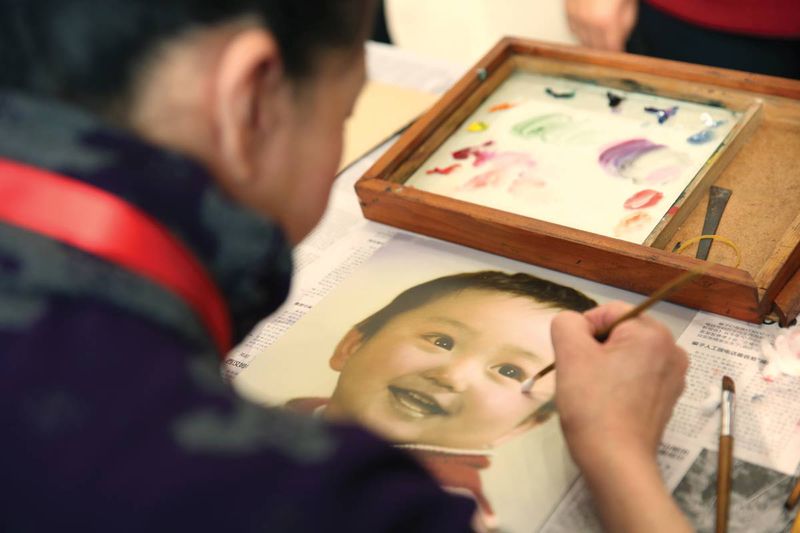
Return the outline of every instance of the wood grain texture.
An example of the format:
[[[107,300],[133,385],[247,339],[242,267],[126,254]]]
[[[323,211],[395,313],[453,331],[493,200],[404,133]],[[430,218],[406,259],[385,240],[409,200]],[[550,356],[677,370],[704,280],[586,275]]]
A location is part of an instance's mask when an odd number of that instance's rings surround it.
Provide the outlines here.
[[[774,311],[779,318],[779,322],[782,327],[788,327],[800,314],[800,270],[797,270],[774,299]]]
[[[367,218],[460,244],[648,295],[679,275],[706,263],[690,257],[679,256],[667,252],[468,203],[380,180],[359,180],[357,187],[363,210]],[[714,266],[709,272],[672,296],[670,301],[696,308],[707,309],[730,317],[753,322],[759,322],[757,293],[753,279],[745,272],[723,266]]]

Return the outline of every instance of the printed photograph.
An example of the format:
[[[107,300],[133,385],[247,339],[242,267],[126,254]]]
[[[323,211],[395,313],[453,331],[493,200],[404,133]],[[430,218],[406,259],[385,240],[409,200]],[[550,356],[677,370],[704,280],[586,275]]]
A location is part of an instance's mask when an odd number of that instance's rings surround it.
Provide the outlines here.
[[[732,470],[732,483],[728,529],[732,533],[773,533],[790,531],[793,517],[783,509],[783,503],[791,490],[793,478],[745,461],[734,459]],[[715,531],[716,487],[716,474],[718,466],[718,453],[704,448],[672,495],[700,533]]]
[[[553,318],[562,310],[586,311],[602,301],[637,296],[572,277],[462,248],[408,237],[395,239],[305,316],[237,378],[235,385],[243,394],[265,405],[277,406],[332,421],[357,422],[413,454],[448,489],[471,497],[477,502],[483,523],[490,529],[530,531],[543,522],[578,475],[562,439],[554,406],[555,372],[538,381],[528,395],[522,393],[522,383],[555,360],[549,331]],[[680,307],[662,304],[667,315]]]

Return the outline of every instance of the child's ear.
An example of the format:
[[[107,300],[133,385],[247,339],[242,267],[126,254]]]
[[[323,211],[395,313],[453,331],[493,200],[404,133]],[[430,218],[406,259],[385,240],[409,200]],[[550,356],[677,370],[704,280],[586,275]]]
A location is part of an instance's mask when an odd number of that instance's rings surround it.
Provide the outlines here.
[[[339,342],[329,362],[331,368],[336,371],[341,371],[345,365],[350,356],[360,348],[364,341],[364,336],[357,328],[353,327],[348,332]]]

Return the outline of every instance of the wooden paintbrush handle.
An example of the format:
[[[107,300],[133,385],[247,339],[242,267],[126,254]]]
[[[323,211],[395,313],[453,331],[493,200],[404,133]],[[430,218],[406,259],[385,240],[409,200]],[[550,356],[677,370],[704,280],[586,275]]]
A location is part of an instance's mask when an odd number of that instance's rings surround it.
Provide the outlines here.
[[[727,533],[727,528],[730,500],[731,484],[732,454],[733,439],[729,436],[721,436],[719,442],[718,468],[717,475],[717,495],[716,518],[716,533]]]
[[[797,504],[800,499],[800,476],[798,476],[796,483],[787,500],[785,506],[787,510],[791,511],[796,504]]]

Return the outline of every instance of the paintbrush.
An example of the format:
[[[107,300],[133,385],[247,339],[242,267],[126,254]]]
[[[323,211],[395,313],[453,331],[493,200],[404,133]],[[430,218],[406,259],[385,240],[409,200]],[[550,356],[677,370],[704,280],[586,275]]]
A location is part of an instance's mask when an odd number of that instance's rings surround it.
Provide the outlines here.
[[[668,297],[673,293],[704,273],[711,267],[709,266],[704,266],[685,273],[684,273],[660,288],[645,300],[619,317],[609,325],[594,334],[594,338],[601,343],[606,341],[614,328],[625,321],[638,316],[658,302]],[[522,393],[527,394],[530,392],[537,380],[545,376],[555,369],[555,361],[538,372],[533,376],[525,380],[522,385]]]
[[[799,476],[794,487],[785,503],[785,507],[787,511],[791,511],[793,509],[800,499],[800,476]]]
[[[720,429],[718,461],[717,484],[716,525],[715,533],[723,533],[727,532],[731,487],[731,473],[733,458],[733,426],[735,395],[735,386],[733,380],[725,375],[722,380],[721,420]]]

